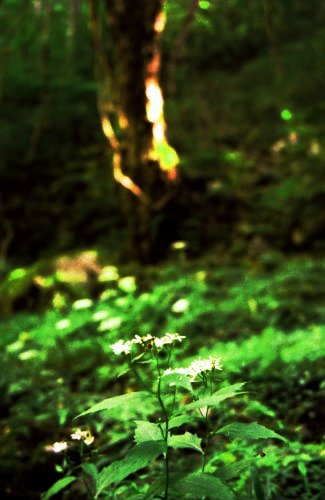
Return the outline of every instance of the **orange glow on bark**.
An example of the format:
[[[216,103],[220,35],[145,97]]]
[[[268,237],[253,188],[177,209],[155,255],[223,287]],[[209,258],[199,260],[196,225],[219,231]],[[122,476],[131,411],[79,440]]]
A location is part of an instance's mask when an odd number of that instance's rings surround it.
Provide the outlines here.
[[[156,82],[154,78],[150,77],[146,80],[146,90],[147,104],[146,106],[147,118],[151,123],[155,124],[159,122],[163,119],[163,100],[162,93],[157,81]]]
[[[179,160],[176,152],[168,143],[166,136],[166,125],[164,117],[164,103],[161,89],[156,76],[151,76],[146,79],[146,98],[147,96],[146,112],[148,121],[153,124],[152,130],[153,138],[152,145],[148,155],[149,158],[158,162],[161,170],[166,171],[167,179],[171,181],[175,181],[177,177],[176,167]]]
[[[161,33],[164,29],[166,21],[166,17],[165,13],[161,11],[157,16],[155,21],[154,28],[157,33]]]
[[[106,116],[103,116],[101,119],[102,127],[103,131],[111,146],[114,152],[119,146],[118,142],[115,136],[115,134],[110,122]]]
[[[140,188],[133,182],[131,178],[122,173],[121,161],[120,146],[113,129],[111,124],[109,120],[106,116],[102,116],[101,120],[103,132],[108,140],[111,147],[113,151],[113,173],[114,179],[124,187],[130,191],[136,196],[147,202],[146,196]]]
[[[166,174],[169,181],[171,182],[175,182],[177,179],[177,169],[178,168],[174,167],[169,170],[168,170]]]
[[[159,163],[160,169],[164,171],[168,180],[175,181],[177,177],[177,172],[176,168],[179,162],[179,159],[176,152],[168,143],[166,135],[166,123],[164,117],[164,102],[159,80],[160,56],[158,49],[156,48],[150,62],[147,65],[147,77],[145,81],[145,91],[147,100],[146,109],[147,120],[152,124],[152,144],[148,154],[148,158]],[[166,18],[165,13],[161,11],[157,16],[155,21],[154,28],[158,36],[164,29]]]
[[[121,129],[125,129],[127,128],[129,123],[127,119],[124,115],[120,115],[119,118],[119,124],[121,128]]]
[[[129,190],[136,196],[140,198],[144,195],[142,191],[131,179],[131,178],[123,174],[121,167],[121,157],[119,152],[114,152],[113,157],[113,171],[114,179],[124,187]]]

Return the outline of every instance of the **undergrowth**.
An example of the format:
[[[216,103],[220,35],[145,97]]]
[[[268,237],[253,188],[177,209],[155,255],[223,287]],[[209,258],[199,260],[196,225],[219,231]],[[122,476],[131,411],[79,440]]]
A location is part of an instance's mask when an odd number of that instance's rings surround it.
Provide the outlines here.
[[[176,350],[177,358],[172,353],[170,364],[186,368],[195,358],[221,357],[224,369],[221,376],[223,383],[235,384],[246,380],[247,395],[224,402],[218,417],[218,426],[237,421],[245,423],[257,421],[262,425],[275,430],[291,441],[288,447],[275,447],[272,440],[262,445],[254,440],[243,444],[236,439],[219,438],[215,446],[213,467],[221,473],[233,492],[244,498],[255,498],[256,491],[263,491],[264,498],[321,498],[323,485],[321,476],[324,375],[323,358],[325,350],[322,320],[320,275],[325,267],[321,262],[300,258],[278,263],[269,271],[260,266],[243,266],[218,265],[211,259],[192,262],[181,259],[160,269],[124,271],[113,266],[104,266],[96,283],[80,286],[80,297],[56,276],[43,276],[43,281],[38,279],[41,294],[46,293],[48,305],[44,312],[31,315],[23,311],[1,322],[2,367],[0,381],[3,396],[1,402],[1,489],[8,497],[31,498],[48,489],[62,473],[62,455],[49,450],[53,443],[66,441],[77,425],[73,419],[87,408],[106,398],[139,390],[134,375],[125,372],[127,363],[114,355],[110,346],[119,340],[128,341],[132,335],[161,337],[167,332],[177,332],[187,338]],[[116,420],[104,412],[87,418],[83,423],[95,438],[93,443],[85,447],[83,461],[95,463],[99,469],[123,457],[132,442],[132,425],[125,424],[130,417],[126,408]],[[224,467],[256,457],[260,459],[245,472],[233,465],[231,475]],[[148,467],[134,477],[145,488]],[[75,466],[80,466],[80,452],[73,447],[71,459]],[[172,456],[178,468],[188,460],[177,452]],[[197,423],[184,428],[184,432],[202,433]],[[69,498],[77,498],[76,486],[70,486]],[[11,271],[11,282],[19,279],[22,274]]]

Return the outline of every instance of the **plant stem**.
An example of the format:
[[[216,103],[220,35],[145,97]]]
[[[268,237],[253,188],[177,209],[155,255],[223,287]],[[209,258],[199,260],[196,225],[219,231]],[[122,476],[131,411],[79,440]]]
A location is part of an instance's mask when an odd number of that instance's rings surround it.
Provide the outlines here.
[[[203,456],[202,472],[206,471],[205,470],[206,463],[208,450],[211,439],[211,434],[212,433],[208,432],[207,437],[207,439]]]
[[[168,500],[169,480],[169,452],[168,445],[169,423],[169,417],[161,395],[161,372],[159,364],[158,354],[156,352],[155,355],[156,362],[158,375],[157,396],[158,401],[165,419],[165,429],[163,435],[166,446],[165,457],[165,485],[164,500]]]

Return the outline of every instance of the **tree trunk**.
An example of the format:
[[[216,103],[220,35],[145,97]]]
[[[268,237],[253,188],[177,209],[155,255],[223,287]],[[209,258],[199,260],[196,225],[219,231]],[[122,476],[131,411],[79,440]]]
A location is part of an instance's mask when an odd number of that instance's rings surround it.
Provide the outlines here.
[[[123,185],[122,204],[127,219],[130,256],[146,262],[151,261],[155,243],[155,229],[152,216],[165,199],[168,189],[166,180],[177,164],[177,155],[166,141],[162,96],[158,82],[158,74],[160,59],[158,47],[158,39],[162,26],[162,0],[105,0],[105,11],[112,51],[112,59],[109,63],[109,78],[112,91],[106,109],[106,118],[102,116],[103,128],[113,147],[115,157],[113,161],[115,179]]]

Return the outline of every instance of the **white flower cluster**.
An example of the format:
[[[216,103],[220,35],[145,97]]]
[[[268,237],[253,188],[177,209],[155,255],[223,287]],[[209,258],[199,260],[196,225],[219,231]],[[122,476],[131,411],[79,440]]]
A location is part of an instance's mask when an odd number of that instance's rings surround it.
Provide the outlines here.
[[[162,337],[155,337],[150,334],[140,337],[142,336],[137,335],[132,339],[128,341],[119,340],[119,341],[111,345],[111,348],[116,355],[125,354],[129,354],[132,349],[132,345],[136,344],[140,345],[144,347],[156,347],[156,349],[160,349],[167,345],[173,344],[177,342],[182,342],[185,337],[180,335],[177,333],[167,333]]]
[[[173,373],[175,373],[187,376],[193,381],[202,373],[209,371],[216,370],[222,370],[221,359],[210,356],[209,358],[204,360],[200,359],[194,361],[186,368],[167,369],[164,373],[166,375]]]
[[[132,344],[131,341],[127,341],[119,340],[119,341],[115,343],[110,346],[114,353],[114,354],[118,355],[123,354],[129,354],[131,351]]]
[[[80,429],[78,429],[70,435],[72,440],[77,440],[82,441],[88,446],[93,443],[94,439],[94,437],[89,430],[83,431]],[[71,444],[66,441],[62,441],[60,442],[56,442],[51,445],[48,445],[44,448],[49,452],[60,453],[67,450],[70,446]]]
[[[80,430],[82,429],[78,429],[73,433],[71,435],[71,439],[74,440],[80,440],[84,442],[88,446],[93,443],[94,439],[94,437],[89,430],[85,431]]]
[[[52,444],[54,445],[48,445],[50,446],[46,447],[47,451],[51,451],[55,453],[59,453],[68,449],[68,443],[65,441],[61,441],[63,442],[56,442]]]

